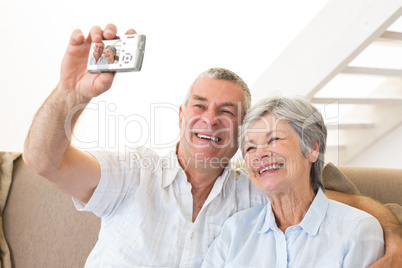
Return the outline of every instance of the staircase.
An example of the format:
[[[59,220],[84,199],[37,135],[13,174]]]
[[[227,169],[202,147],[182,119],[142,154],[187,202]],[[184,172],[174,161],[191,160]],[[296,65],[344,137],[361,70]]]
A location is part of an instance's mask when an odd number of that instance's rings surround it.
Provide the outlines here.
[[[331,0],[260,77],[251,87],[254,101],[278,92],[284,95],[303,95],[320,109],[326,121],[329,132],[327,146],[326,161],[339,165],[346,165],[377,142],[402,125],[402,0],[379,1],[375,0]]]

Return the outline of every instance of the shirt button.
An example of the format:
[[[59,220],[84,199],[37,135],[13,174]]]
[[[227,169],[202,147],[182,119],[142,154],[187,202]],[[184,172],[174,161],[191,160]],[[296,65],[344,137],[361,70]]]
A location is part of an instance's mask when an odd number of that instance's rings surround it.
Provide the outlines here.
[[[194,237],[194,232],[192,232],[191,235],[191,239],[195,238]]]

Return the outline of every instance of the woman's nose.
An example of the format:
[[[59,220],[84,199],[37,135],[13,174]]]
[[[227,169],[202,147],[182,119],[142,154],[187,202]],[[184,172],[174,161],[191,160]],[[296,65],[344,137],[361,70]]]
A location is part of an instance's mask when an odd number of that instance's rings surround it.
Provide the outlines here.
[[[254,155],[260,160],[264,160],[262,159],[267,158],[271,157],[272,153],[269,146],[265,144],[264,145],[260,145],[256,147],[255,153]]]

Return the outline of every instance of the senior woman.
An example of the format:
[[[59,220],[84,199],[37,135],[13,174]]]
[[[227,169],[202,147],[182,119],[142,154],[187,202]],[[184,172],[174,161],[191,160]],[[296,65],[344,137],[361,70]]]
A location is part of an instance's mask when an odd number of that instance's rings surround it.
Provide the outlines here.
[[[117,52],[115,47],[113,46],[108,46],[104,49],[103,53],[103,57],[107,60],[108,64],[116,64],[119,62],[116,59],[116,54]]]
[[[219,235],[211,245],[204,260],[203,267],[366,267],[384,255],[383,231],[376,218],[364,212],[326,198],[322,182],[322,172],[327,132],[322,116],[316,108],[303,98],[276,97],[262,100],[247,113],[240,134],[240,145],[252,183],[270,199],[267,205],[248,209],[237,213],[226,221]]]

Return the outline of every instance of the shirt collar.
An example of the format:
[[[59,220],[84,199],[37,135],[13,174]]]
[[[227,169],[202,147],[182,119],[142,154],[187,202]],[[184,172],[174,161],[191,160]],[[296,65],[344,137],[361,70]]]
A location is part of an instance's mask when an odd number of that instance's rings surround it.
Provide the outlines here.
[[[299,225],[303,230],[311,235],[317,235],[320,227],[325,217],[328,206],[328,200],[327,198],[321,189],[319,189],[311,205],[303,219]],[[264,208],[265,212],[261,214],[265,217],[260,220],[264,221],[259,233],[264,233],[272,229],[273,231],[280,230],[277,226],[273,212],[271,206],[270,200]]]
[[[211,198],[213,198],[219,194],[221,192],[222,192],[224,199],[226,196],[228,191],[231,191],[235,181],[233,177],[233,180],[229,180],[228,178],[233,170],[231,168],[229,163],[224,169],[221,174],[217,179],[215,182],[210,194]]]
[[[167,155],[163,156],[161,161],[162,165],[162,187],[165,188],[171,184],[172,184],[174,180],[180,172],[181,173],[185,173],[183,169],[181,167],[178,160],[176,152],[176,147],[175,147],[170,150],[169,150]]]
[[[322,223],[325,217],[328,206],[328,200],[324,193],[320,188],[317,193],[317,194],[312,203],[305,216],[299,225],[305,231],[311,235],[317,235],[317,234]]]
[[[163,156],[160,162],[162,166],[163,177],[162,182],[162,187],[165,188],[171,184],[176,179],[178,174],[185,174],[184,170],[181,167],[178,160],[177,153],[178,143],[175,147],[168,151],[167,155]],[[217,179],[212,190],[211,191],[210,196],[214,197],[218,194],[224,189],[223,194],[225,198],[227,191],[231,190],[235,182],[234,180],[228,184],[228,180],[227,179],[233,170],[231,168],[229,163],[224,169],[220,176]]]
[[[257,221],[259,222],[263,221],[263,224],[259,232],[260,233],[264,233],[269,231],[270,229],[274,231],[280,231],[280,229],[278,228],[276,223],[274,214],[271,206],[271,202],[269,200],[268,202],[263,209],[263,213],[260,214],[262,218]]]

